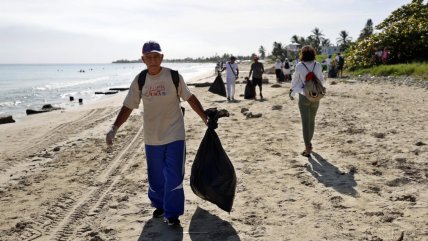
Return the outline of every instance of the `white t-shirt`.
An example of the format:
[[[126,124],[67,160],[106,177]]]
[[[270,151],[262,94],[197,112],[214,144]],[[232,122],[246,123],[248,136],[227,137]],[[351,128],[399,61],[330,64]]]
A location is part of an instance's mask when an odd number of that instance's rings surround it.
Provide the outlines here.
[[[281,63],[283,62],[276,62],[275,65],[275,69],[282,69],[283,64]]]
[[[323,77],[321,64],[315,61],[311,61],[307,62],[299,62],[296,66],[296,68],[294,73],[292,77],[292,81],[291,83],[293,92],[290,94],[294,96],[297,93],[304,95],[304,83],[306,79],[306,75],[311,71],[313,70],[314,73],[318,78],[321,82],[324,87],[324,79]],[[309,70],[310,71],[307,70],[303,64],[304,63]],[[316,64],[316,65],[314,69],[314,64]]]
[[[154,75],[147,74],[145,82],[142,91],[139,90],[138,81],[138,74],[131,84],[128,94],[122,104],[128,108],[133,109],[138,108],[142,99],[143,101],[143,108],[144,132],[145,144],[150,145],[164,145],[179,140],[185,140],[184,121],[180,106],[180,101],[177,95],[186,101],[192,96],[192,94],[185,83],[181,75],[179,75],[180,83],[179,81],[178,92],[173,82],[169,68],[162,67],[161,73]]]
[[[226,78],[229,79],[235,79],[237,75],[238,67],[237,63],[233,63],[233,64],[229,62],[228,62],[224,65],[226,65]]]
[[[332,59],[331,58],[327,58],[326,61],[326,63],[327,65],[331,65]]]

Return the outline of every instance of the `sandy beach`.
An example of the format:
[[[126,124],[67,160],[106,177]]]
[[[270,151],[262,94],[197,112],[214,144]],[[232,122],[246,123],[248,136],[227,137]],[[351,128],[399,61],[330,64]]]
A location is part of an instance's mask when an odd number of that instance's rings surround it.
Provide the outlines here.
[[[182,228],[170,228],[160,219],[152,219],[152,210],[147,195],[148,186],[145,161],[142,110],[135,110],[128,121],[119,129],[113,150],[109,153],[105,144],[105,133],[116,117],[126,93],[121,93],[98,102],[71,109],[30,116],[16,123],[0,125],[0,240],[191,240],[247,241],[264,240],[367,240],[371,241],[392,240],[428,240],[428,98],[427,89],[413,86],[346,79],[333,84],[327,80],[328,95],[321,101],[316,120],[316,129],[313,141],[314,153],[310,159],[299,155],[304,148],[297,100],[288,99],[289,82],[274,88],[275,75],[264,75],[270,82],[263,85],[264,100],[245,100],[239,95],[244,93],[245,84],[237,84],[237,101],[229,104],[225,98],[208,92],[208,87],[190,88],[205,108],[216,107],[230,111],[230,117],[220,119],[217,132],[225,149],[235,168],[238,182],[233,210],[230,214],[193,194],[189,185],[191,166],[206,128],[198,116],[184,102],[187,147],[186,170],[184,185],[186,198],[185,213],[181,218]],[[241,113],[241,108],[247,108],[254,114],[263,114],[258,118],[249,118]],[[241,76],[247,76],[249,65],[240,65]],[[205,76],[207,83],[214,80],[213,76]]]

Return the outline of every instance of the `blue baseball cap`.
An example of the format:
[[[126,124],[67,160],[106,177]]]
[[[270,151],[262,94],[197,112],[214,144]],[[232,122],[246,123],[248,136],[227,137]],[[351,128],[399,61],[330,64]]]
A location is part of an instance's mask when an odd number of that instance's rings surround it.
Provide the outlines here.
[[[143,54],[151,53],[154,52],[162,54],[162,51],[160,46],[159,43],[158,43],[154,41],[149,41],[145,43],[144,43],[142,51]]]

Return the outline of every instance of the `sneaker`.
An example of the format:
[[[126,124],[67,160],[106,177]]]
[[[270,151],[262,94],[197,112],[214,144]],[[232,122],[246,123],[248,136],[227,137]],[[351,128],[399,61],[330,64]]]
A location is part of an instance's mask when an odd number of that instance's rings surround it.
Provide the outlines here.
[[[153,218],[158,218],[164,215],[164,210],[160,208],[158,208],[154,210],[153,214]]]
[[[230,101],[230,99],[231,98],[227,97],[227,100]]]
[[[180,224],[180,219],[179,221],[178,217],[172,217],[170,218],[165,218],[165,222],[170,226],[179,226]]]

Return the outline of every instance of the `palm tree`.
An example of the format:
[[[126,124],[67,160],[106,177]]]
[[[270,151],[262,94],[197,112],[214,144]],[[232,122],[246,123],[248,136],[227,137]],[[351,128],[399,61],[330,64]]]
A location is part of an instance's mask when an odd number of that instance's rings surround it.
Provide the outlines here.
[[[311,36],[319,43],[321,43],[321,41],[325,38],[323,37],[324,35],[320,30],[319,28],[316,28],[312,30],[312,34],[313,33]]]
[[[310,45],[316,49],[316,45],[317,45],[315,37],[312,35],[311,35],[307,37],[305,41],[304,40],[305,45]]]
[[[276,59],[278,58],[282,60],[286,58],[288,54],[287,49],[282,43],[278,42],[275,41],[273,44],[272,54],[271,54],[274,59]]]
[[[318,53],[321,51],[321,44],[324,39],[324,35],[319,28],[316,27],[316,28],[312,30],[312,35],[311,35],[307,38],[311,37],[313,47],[315,48]]]
[[[294,34],[291,38],[291,42],[294,43],[299,43],[300,45],[299,36],[295,35]]]
[[[321,46],[330,47],[332,45],[329,39],[323,39],[321,45]]]
[[[344,30],[342,30],[339,34],[339,38],[337,38],[337,44],[341,46],[340,47],[341,51],[342,51],[346,50],[351,42],[352,38],[350,37],[349,36],[348,32]]]

